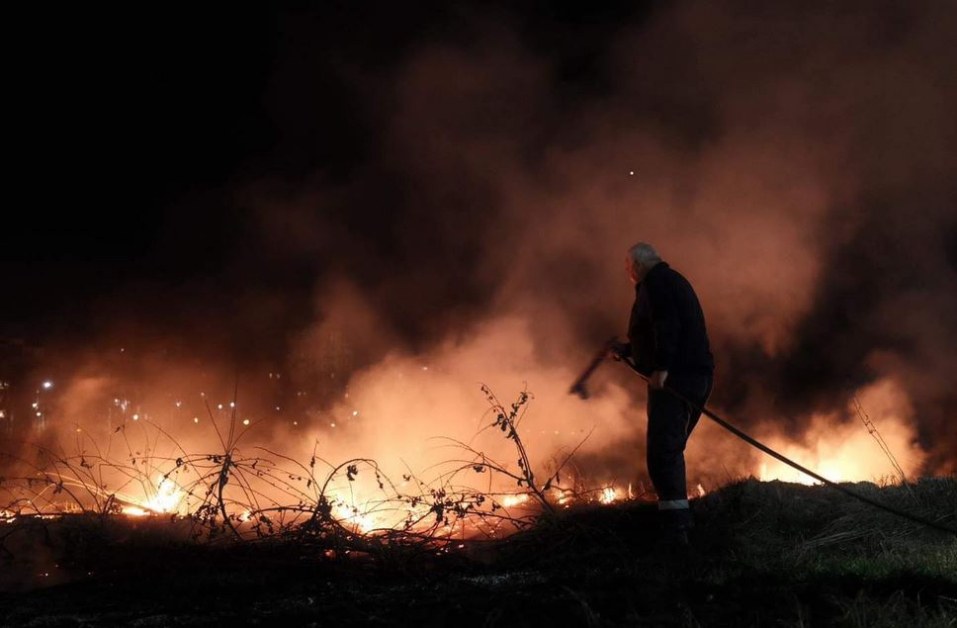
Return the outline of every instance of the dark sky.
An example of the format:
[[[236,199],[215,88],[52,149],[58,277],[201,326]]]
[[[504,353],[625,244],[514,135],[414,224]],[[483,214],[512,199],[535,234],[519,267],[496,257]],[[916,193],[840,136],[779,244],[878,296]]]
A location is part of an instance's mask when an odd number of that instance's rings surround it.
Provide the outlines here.
[[[22,15],[18,21],[22,48],[16,75],[14,132],[18,154],[12,180],[21,197],[6,213],[10,226],[2,231],[4,274],[12,315],[5,321],[37,334],[37,316],[48,326],[68,317],[83,322],[85,305],[93,298],[108,295],[143,277],[169,282],[215,269],[226,249],[230,210],[219,191],[274,142],[270,122],[262,102],[275,52],[275,15],[199,13],[195,11],[142,13],[84,8]],[[202,242],[187,243],[178,259],[167,235],[175,222],[185,219],[183,205],[199,195],[209,200],[202,212],[189,212],[189,218],[203,234]]]
[[[12,20],[19,38],[11,92],[15,115],[8,118],[14,140],[11,179],[17,200],[7,206],[0,242],[5,309],[1,334],[41,343],[64,335],[72,339],[95,332],[103,310],[127,310],[132,318],[146,318],[166,296],[208,312],[237,304],[252,285],[286,286],[290,303],[305,299],[322,269],[310,263],[256,270],[255,253],[243,248],[257,238],[249,232],[249,209],[234,193],[244,185],[266,179],[291,188],[317,176],[330,185],[349,180],[379,147],[373,109],[390,107],[389,98],[371,99],[356,86],[355,73],[362,73],[374,93],[406,55],[422,46],[468,38],[475,7],[467,3],[327,2],[282,9],[272,7],[70,8],[53,12],[24,10]],[[615,2],[568,8],[558,3],[481,3],[483,21],[505,15],[528,47],[553,57],[563,95],[570,103],[605,89],[598,65],[608,37],[623,20],[639,21],[654,9],[654,3]],[[349,210],[365,230],[381,229],[377,242],[391,238],[389,220],[376,220],[383,204],[372,199],[362,208]],[[170,313],[168,322],[175,333],[199,315]],[[295,327],[301,309],[292,305],[284,314]]]

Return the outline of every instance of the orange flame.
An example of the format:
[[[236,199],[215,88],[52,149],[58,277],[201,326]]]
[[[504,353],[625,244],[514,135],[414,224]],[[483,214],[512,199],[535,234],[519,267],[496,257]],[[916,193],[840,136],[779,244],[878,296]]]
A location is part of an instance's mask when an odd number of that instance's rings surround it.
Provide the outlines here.
[[[778,435],[764,439],[767,444],[787,457],[835,482],[860,481],[884,481],[898,474],[895,461],[905,475],[918,471],[924,455],[915,444],[916,435],[908,420],[912,412],[907,395],[897,383],[891,380],[883,380],[860,391],[857,397],[862,408],[866,408],[878,433],[873,435],[860,421],[844,422],[835,414],[813,415],[809,428],[799,443]],[[808,484],[818,483],[813,478],[777,460],[761,462],[757,476],[762,480],[778,480]],[[875,436],[880,436],[888,450],[883,450]],[[858,413],[852,403],[847,412],[852,415]]]

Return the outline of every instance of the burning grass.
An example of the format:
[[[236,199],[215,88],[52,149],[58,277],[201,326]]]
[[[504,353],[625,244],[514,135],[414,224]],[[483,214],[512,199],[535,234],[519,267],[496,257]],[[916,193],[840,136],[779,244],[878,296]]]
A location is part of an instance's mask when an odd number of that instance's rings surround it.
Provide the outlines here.
[[[332,555],[354,552],[385,554],[407,547],[422,552],[448,551],[453,545],[505,537],[576,501],[615,501],[615,491],[581,492],[560,482],[574,451],[552,467],[544,481],[537,479],[530,455],[518,432],[531,397],[525,390],[507,407],[485,386],[490,418],[481,431],[497,432],[515,448],[516,464],[503,463],[466,442],[444,439],[454,457],[427,470],[428,480],[410,470],[399,478],[390,477],[372,458],[354,458],[335,463],[323,459],[314,446],[310,459],[304,462],[263,447],[241,447],[245,433],[234,413],[225,425],[218,424],[211,409],[208,414],[222,449],[213,453],[190,453],[162,428],[147,421],[127,422],[113,430],[106,443],[99,443],[78,429],[72,454],[34,445],[32,458],[3,454],[9,474],[0,479],[0,555],[13,556],[18,536],[27,535],[56,518],[83,521],[137,518],[169,522],[171,533],[201,542],[287,541],[310,547],[314,553]]]
[[[806,625],[810,624],[954,626],[957,609],[957,543],[954,538],[874,509],[827,487],[743,479],[691,500],[697,522],[691,555],[673,555],[658,548],[654,506],[611,486],[586,491],[571,482],[573,449],[542,472],[519,435],[530,395],[522,391],[513,403],[503,404],[486,388],[489,411],[482,430],[511,443],[515,463],[497,461],[470,443],[446,439],[451,459],[436,467],[391,478],[374,459],[355,458],[332,464],[317,453],[304,462],[261,447],[244,447],[244,433],[235,419],[216,430],[222,449],[208,454],[188,453],[160,428],[145,422],[115,430],[110,441],[99,445],[80,436],[70,456],[39,447],[31,459],[17,458],[0,485],[4,497],[0,531],[1,603],[16,602],[2,617],[9,625],[54,624],[112,625],[153,617],[157,622],[193,625],[282,621],[297,624],[335,620],[338,625],[569,625]],[[855,491],[952,528],[957,523],[955,478],[928,478],[915,483],[883,486],[857,482]]]
[[[16,584],[45,588],[0,596],[4,625],[107,625],[147,620],[175,625],[213,625],[284,622],[294,626],[326,621],[338,625],[499,625],[685,626],[694,625],[783,626],[816,625],[953,627],[957,611],[957,539],[876,511],[826,487],[751,480],[737,482],[691,501],[698,524],[692,536],[693,555],[674,555],[657,546],[655,510],[651,504],[626,500],[611,505],[581,504],[540,518],[517,533],[499,539],[448,544],[440,551],[422,551],[425,544],[376,545],[366,552],[352,545],[335,552],[319,551],[316,544],[276,535],[247,542],[225,535],[215,544],[191,536],[185,518],[101,516],[93,512],[50,519],[26,519],[15,550],[49,575]],[[928,478],[908,487],[859,484],[854,486],[896,506],[918,508],[927,516],[951,526],[955,523],[956,478]]]

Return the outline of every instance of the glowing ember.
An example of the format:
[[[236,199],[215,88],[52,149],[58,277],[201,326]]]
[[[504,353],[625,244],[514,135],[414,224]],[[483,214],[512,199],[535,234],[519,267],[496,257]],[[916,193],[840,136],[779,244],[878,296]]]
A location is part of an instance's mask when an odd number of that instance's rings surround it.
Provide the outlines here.
[[[237,535],[267,534],[322,515],[324,525],[329,517],[349,534],[379,534],[386,530],[420,532],[442,537],[479,534],[489,537],[506,535],[542,509],[539,499],[546,496],[550,505],[567,509],[577,503],[610,505],[650,495],[644,484],[597,484],[587,469],[562,468],[560,476],[536,470],[536,483],[518,477],[534,464],[534,457],[496,469],[493,460],[514,457],[513,425],[538,456],[555,448],[574,449],[588,432],[549,423],[519,426],[521,403],[515,405],[515,423],[501,423],[502,429],[474,431],[474,423],[434,425],[434,414],[455,416],[474,392],[442,379],[450,368],[425,370],[396,357],[374,379],[356,378],[347,400],[326,412],[307,407],[301,415],[281,417],[285,426],[302,424],[304,429],[274,435],[280,445],[293,443],[291,456],[261,448],[256,428],[266,422],[256,409],[237,416],[235,403],[225,402],[203,419],[190,404],[196,400],[177,392],[163,396],[164,411],[136,397],[131,402],[104,388],[110,381],[102,378],[57,383],[57,391],[67,391],[57,413],[82,416],[108,406],[107,425],[70,423],[71,442],[49,470],[30,470],[13,489],[0,523],[25,515],[34,516],[75,511],[115,512],[117,502],[126,516],[145,517],[158,514],[190,515],[193,501],[216,506],[205,511],[219,526],[224,513]],[[800,437],[782,435],[779,424],[754,434],[780,452],[836,481],[886,477],[896,468],[898,476],[920,469],[921,452],[910,444],[915,440],[906,393],[886,380],[857,393],[853,408],[811,418]],[[761,478],[810,483],[810,479],[771,459],[742,458],[736,472],[760,474]],[[359,464],[337,465],[322,458],[323,451],[343,452],[352,447]],[[404,427],[400,431],[362,432],[372,418],[382,416]],[[450,430],[449,445],[422,447],[423,434]],[[566,397],[555,400],[546,393],[540,396],[549,417],[559,416]],[[33,512],[12,511],[16,489],[28,494]],[[687,492],[694,498],[707,494],[697,478],[692,478]],[[854,407],[865,408],[874,426],[855,420]],[[614,398],[593,400],[607,405],[595,413],[614,414]],[[409,451],[412,463],[379,463]],[[500,343],[514,352],[513,333],[506,333]],[[454,363],[462,363],[469,350],[458,346]],[[474,400],[472,415],[481,415],[486,402]],[[175,430],[185,424],[197,426],[183,438]],[[901,458],[899,468],[888,462],[888,450]],[[882,448],[872,437],[878,428],[885,443]],[[115,455],[118,445],[129,457],[119,461]],[[708,465],[693,463],[688,467],[693,474]],[[318,438],[302,436],[322,425]],[[113,448],[113,457],[93,455]],[[38,396],[33,409],[46,411]],[[424,478],[413,475],[421,468],[429,469]],[[464,465],[458,458],[462,448],[467,449]],[[94,487],[87,478],[103,478]],[[378,456],[358,457],[367,450]],[[449,473],[443,460],[452,460]],[[634,430],[630,422],[619,429]],[[715,482],[704,473],[701,481]]]
[[[342,504],[338,504],[333,507],[332,514],[342,525],[349,527],[358,532],[367,533],[372,530],[381,527],[388,527],[377,521],[375,517],[369,512],[364,512],[357,507],[349,506]]]
[[[529,498],[528,494],[515,494],[504,496],[501,500],[501,504],[505,507],[514,507],[528,502]]]
[[[153,496],[141,502],[125,506],[120,511],[131,516],[145,516],[149,514],[165,513],[177,513],[185,507],[186,493],[170,479],[162,476],[158,480],[156,492]]]
[[[599,497],[600,503],[605,504],[610,504],[620,499],[619,491],[613,487],[605,487],[602,491]]]

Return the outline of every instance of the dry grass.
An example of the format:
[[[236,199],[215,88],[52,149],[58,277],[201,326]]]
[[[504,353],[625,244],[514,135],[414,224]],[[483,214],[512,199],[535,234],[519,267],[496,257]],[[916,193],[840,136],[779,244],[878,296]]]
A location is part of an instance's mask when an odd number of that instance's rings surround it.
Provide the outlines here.
[[[518,464],[507,465],[461,443],[451,443],[457,455],[427,481],[411,473],[397,484],[370,458],[330,463],[317,455],[300,462],[275,452],[242,446],[242,432],[224,431],[221,452],[156,456],[158,435],[146,446],[133,447],[124,431],[115,432],[120,444],[65,454],[42,449],[0,482],[5,521],[0,522],[0,589],[24,591],[61,583],[61,597],[20,597],[0,619],[20,625],[95,605],[107,604],[118,595],[139,597],[129,615],[102,616],[91,610],[87,625],[108,625],[151,613],[173,619],[180,595],[202,595],[187,611],[198,625],[219,625],[256,617],[272,622],[268,612],[243,605],[262,595],[282,606],[291,625],[329,620],[344,625],[365,625],[386,615],[419,625],[564,625],[754,626],[957,626],[957,539],[874,508],[827,487],[741,480],[691,502],[698,525],[692,536],[695,554],[680,558],[659,552],[655,511],[648,503],[628,502],[603,507],[581,500],[571,508],[555,508],[554,497],[569,494],[557,481],[570,456],[540,479],[519,435],[529,396],[522,392],[512,404],[502,404],[487,390],[491,413],[484,429],[497,432],[513,444]],[[908,486],[856,483],[853,488],[871,498],[951,527],[957,526],[957,478],[924,478]],[[135,517],[120,515],[132,488],[155,497],[166,477],[186,492],[184,513]],[[519,512],[504,507],[505,494],[470,489],[462,478],[477,473],[506,479],[535,507]],[[371,479],[378,497],[360,502],[349,500],[349,487]],[[376,515],[397,525],[360,529],[358,518]],[[447,613],[455,604],[476,621],[460,620]],[[455,534],[467,525],[479,533],[467,542]],[[105,454],[116,449],[126,452],[119,459]],[[409,602],[424,599],[428,611]]]

